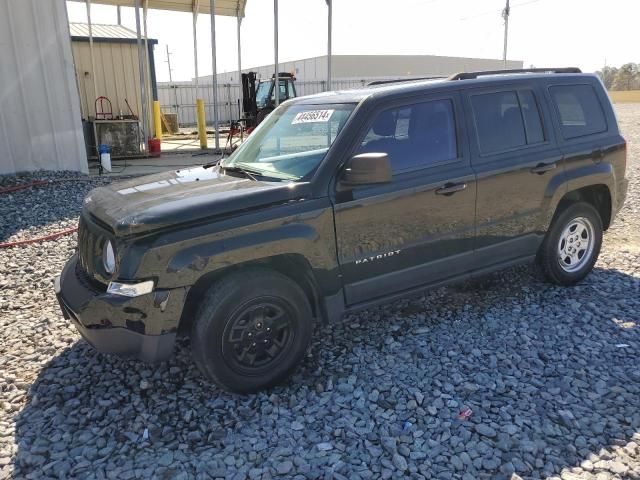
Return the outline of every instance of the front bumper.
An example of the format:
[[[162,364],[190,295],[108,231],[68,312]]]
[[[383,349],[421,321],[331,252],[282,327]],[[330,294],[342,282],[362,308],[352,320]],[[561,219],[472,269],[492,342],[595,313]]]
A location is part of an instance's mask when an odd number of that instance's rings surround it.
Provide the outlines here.
[[[163,361],[170,357],[173,351],[178,325],[186,297],[187,289],[157,290],[149,294],[131,298],[107,293],[92,283],[79,269],[77,255],[74,255],[65,266],[60,276],[55,279],[55,293],[65,318],[71,320],[83,338],[99,352],[135,358],[148,362]]]

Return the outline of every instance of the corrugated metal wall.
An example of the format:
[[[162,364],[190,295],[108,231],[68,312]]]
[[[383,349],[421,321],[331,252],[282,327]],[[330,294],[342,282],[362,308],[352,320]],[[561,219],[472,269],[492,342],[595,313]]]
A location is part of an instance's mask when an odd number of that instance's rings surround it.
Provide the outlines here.
[[[79,98],[76,85],[65,4],[64,0],[0,0],[0,174],[7,174],[23,171],[43,169],[50,170],[70,170],[88,172],[82,129]]]
[[[191,126],[196,124],[196,114],[195,110],[196,98],[202,98],[205,102],[205,113],[208,126],[213,124],[214,110],[212,84],[201,84],[198,89],[198,96],[196,96],[196,86],[191,83],[177,83],[172,85],[164,84],[158,84],[158,96],[163,112],[168,113],[178,113],[179,122],[181,126]],[[238,119],[238,109],[239,89],[238,85],[224,84],[218,84],[218,97],[215,105],[219,108],[219,117],[221,122]]]
[[[139,116],[142,109],[140,91],[139,68],[137,44],[94,41],[94,53],[96,69],[96,85],[97,91],[94,91],[89,41],[72,41],[72,47],[82,107],[82,118],[86,119],[90,116],[95,117],[95,100],[100,96],[106,96],[111,101],[114,115],[130,115],[125,99],[129,102],[135,114]],[[153,98],[151,84],[147,75],[148,106],[152,105]],[[154,122],[150,116],[150,126]]]

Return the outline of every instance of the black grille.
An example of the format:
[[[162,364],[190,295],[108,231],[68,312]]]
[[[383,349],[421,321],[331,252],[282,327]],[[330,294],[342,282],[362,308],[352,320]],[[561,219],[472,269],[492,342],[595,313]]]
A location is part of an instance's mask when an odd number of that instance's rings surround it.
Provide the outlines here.
[[[105,274],[102,267],[102,251],[103,245],[107,237],[107,235],[91,223],[81,216],[78,229],[78,254],[79,260],[78,265],[80,270],[85,273],[91,281],[101,283],[97,280],[107,280],[103,278]]]
[[[99,239],[89,228],[85,220],[81,217],[79,222],[78,239],[78,246],[80,265],[85,272],[90,275],[94,275],[96,268],[96,261]]]
[[[93,278],[88,274],[86,272],[78,262],[76,265],[76,276],[79,282],[86,288],[94,293],[98,294],[106,292],[106,286]]]

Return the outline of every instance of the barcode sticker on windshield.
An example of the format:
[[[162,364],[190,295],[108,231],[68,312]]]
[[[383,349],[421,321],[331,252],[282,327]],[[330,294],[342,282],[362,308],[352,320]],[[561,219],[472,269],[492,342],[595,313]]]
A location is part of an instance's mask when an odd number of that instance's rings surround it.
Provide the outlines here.
[[[319,122],[328,122],[332,115],[335,110],[314,110],[297,113],[293,120],[292,124],[306,123]]]

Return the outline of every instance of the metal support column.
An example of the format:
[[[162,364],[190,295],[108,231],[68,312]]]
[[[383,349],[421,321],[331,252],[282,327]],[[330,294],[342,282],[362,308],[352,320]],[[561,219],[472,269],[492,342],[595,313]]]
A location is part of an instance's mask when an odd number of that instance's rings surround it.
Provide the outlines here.
[[[326,0],[327,5],[328,9],[328,31],[327,54],[327,90],[332,90],[332,0]]]
[[[140,116],[142,117],[142,138],[144,143],[143,147],[143,151],[146,152],[148,143],[148,112],[145,75],[144,55],[141,29],[140,6],[140,0],[135,0],[135,7],[136,29],[137,37],[138,57],[140,80],[141,108]]]
[[[197,20],[200,4],[199,0],[194,0],[192,5],[193,21],[193,37],[194,59],[195,81],[196,114],[198,133],[201,148],[205,150],[208,146],[206,132],[206,119],[204,101],[199,95],[199,80],[198,57],[197,24]]]
[[[92,80],[93,84],[94,96],[93,100],[95,101],[99,95],[97,89],[97,84],[95,63],[94,48],[91,14],[91,0],[86,0],[87,19],[88,23],[89,37],[90,57],[92,70]],[[87,112],[91,112],[91,105],[87,105]],[[95,115],[98,112],[94,112]]]
[[[117,23],[118,25],[122,25],[121,7],[119,4],[117,7]]]
[[[238,9],[236,13],[237,23],[237,45],[238,85],[239,91],[238,95],[239,101],[239,113],[238,119],[243,118],[243,102],[242,79],[241,49],[241,28],[242,18],[239,13],[239,2],[238,5]]]
[[[199,8],[199,0],[194,0],[192,13],[193,17],[193,42],[194,62],[195,78],[196,98],[198,98],[199,77],[198,68],[198,52],[197,29],[197,20]]]
[[[148,32],[147,20],[148,12],[148,4],[149,0],[144,0],[143,9],[143,27],[144,35],[145,57],[145,86],[149,88],[151,84],[149,66],[150,66],[149,55]],[[149,119],[154,118],[155,120],[155,116],[153,113],[153,104],[151,101],[148,105],[148,110],[147,114]],[[150,127],[149,129],[150,133],[152,130]]]
[[[277,107],[279,104],[279,75],[278,52],[278,0],[274,0],[274,57],[275,69],[274,84],[275,106]]]
[[[210,0],[210,11],[211,31],[212,59],[213,99],[214,117],[215,139],[215,148],[217,152],[220,148],[219,135],[219,120],[218,101],[217,103],[218,95],[217,69],[216,48],[215,9],[215,0]]]

